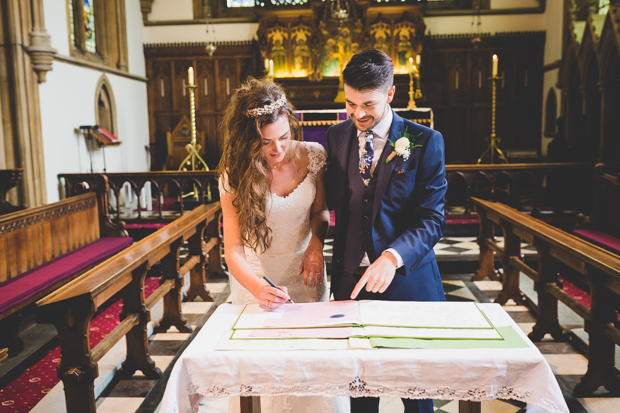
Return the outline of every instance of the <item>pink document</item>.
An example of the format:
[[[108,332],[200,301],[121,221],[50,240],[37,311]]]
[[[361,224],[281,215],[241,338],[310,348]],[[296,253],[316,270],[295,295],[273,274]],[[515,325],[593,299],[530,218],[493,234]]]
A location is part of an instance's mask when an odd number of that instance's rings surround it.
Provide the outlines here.
[[[267,318],[264,322],[264,328],[291,328],[310,327],[339,326],[360,325],[361,323],[359,308],[359,303],[354,301],[333,301],[331,302],[325,302],[307,303],[302,306],[291,306],[285,305],[279,308],[285,312],[279,318]],[[297,307],[289,309],[287,307]]]
[[[247,338],[279,339],[300,338],[315,338],[338,339],[347,339],[353,335],[353,327],[331,327],[329,328],[305,328],[283,329],[260,329],[252,330]]]

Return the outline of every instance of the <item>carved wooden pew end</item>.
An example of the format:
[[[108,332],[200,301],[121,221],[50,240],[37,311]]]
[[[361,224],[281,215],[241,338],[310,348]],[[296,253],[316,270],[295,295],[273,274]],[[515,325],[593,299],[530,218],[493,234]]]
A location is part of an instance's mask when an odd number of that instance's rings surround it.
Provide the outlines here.
[[[59,290],[37,302],[41,313],[45,313],[54,324],[59,334],[62,360],[58,368],[58,377],[63,380],[68,413],[81,412],[95,412],[94,381],[98,374],[97,363],[118,341],[125,337],[127,342],[127,355],[119,373],[121,377],[130,377],[140,369],[149,380],[163,377],[161,371],[150,357],[147,330],[151,308],[163,298],[164,312],[156,331],[165,332],[173,325],[181,332],[192,332],[191,328],[181,312],[183,279],[182,275],[188,271],[193,275],[190,280],[195,291],[205,290],[205,270],[207,259],[206,247],[211,245],[206,230],[222,211],[218,202],[210,205],[202,205],[87,272]],[[87,334],[91,318],[98,308],[118,293],[122,293],[123,309],[120,315],[121,323],[97,345],[90,350]],[[147,274],[157,262],[161,264],[160,286],[145,300],[144,294],[144,281]],[[180,261],[181,247],[187,242],[188,252],[185,264],[181,268]],[[219,251],[219,242],[211,246]]]

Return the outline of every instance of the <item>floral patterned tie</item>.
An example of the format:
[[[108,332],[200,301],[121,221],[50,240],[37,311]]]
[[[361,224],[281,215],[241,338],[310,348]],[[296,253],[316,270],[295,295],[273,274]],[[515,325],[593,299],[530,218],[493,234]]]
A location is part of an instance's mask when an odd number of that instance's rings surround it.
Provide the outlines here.
[[[365,144],[360,158],[359,169],[364,183],[367,187],[370,180],[371,174],[371,169],[373,158],[374,153],[373,146],[373,132],[369,130],[364,132]]]

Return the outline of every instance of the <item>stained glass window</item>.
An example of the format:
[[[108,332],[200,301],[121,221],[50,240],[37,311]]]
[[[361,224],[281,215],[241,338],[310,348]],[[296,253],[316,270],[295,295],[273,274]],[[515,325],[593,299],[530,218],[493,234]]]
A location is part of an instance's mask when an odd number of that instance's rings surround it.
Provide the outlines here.
[[[264,7],[265,5],[263,1],[247,0],[227,0],[227,8],[250,7],[254,7],[255,5],[259,6]],[[308,2],[308,0],[271,0],[271,5],[280,6],[295,5],[299,5],[304,4]]]
[[[74,19],[73,8],[73,4],[71,0],[68,1],[69,12],[70,32],[70,40],[72,45],[76,44],[75,43],[75,34]]]
[[[84,12],[84,19],[85,41],[85,46],[87,51],[92,53],[96,53],[95,19],[94,10],[93,6],[94,0],[84,0],[83,10]]]
[[[254,7],[255,3],[255,0],[227,0],[227,7],[231,8],[234,7]]]

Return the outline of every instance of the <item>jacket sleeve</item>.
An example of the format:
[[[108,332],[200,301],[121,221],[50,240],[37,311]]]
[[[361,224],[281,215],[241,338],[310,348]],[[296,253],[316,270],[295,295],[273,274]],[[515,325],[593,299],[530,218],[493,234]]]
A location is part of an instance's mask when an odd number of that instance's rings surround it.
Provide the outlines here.
[[[404,212],[409,225],[405,231],[388,246],[394,248],[402,257],[406,271],[413,271],[430,252],[442,236],[446,226],[444,214],[445,198],[447,187],[447,182],[445,178],[445,168],[444,143],[442,135],[436,131],[432,131],[431,135],[424,146],[418,163],[412,202],[409,210]]]

